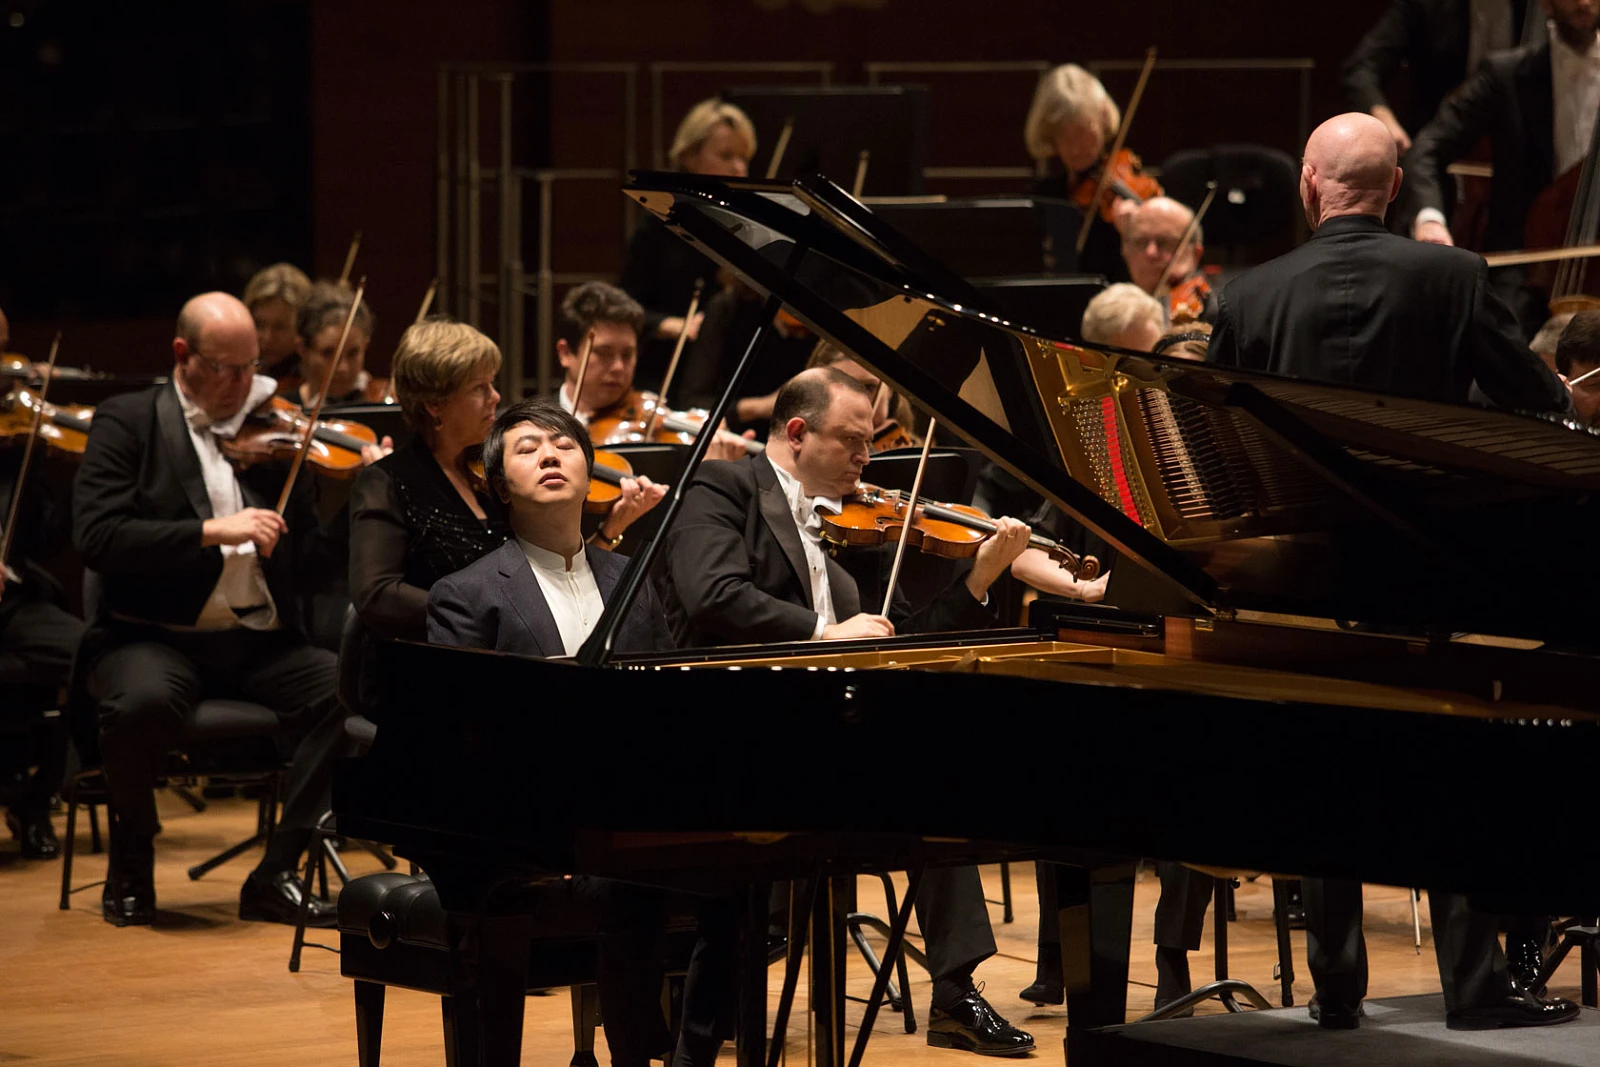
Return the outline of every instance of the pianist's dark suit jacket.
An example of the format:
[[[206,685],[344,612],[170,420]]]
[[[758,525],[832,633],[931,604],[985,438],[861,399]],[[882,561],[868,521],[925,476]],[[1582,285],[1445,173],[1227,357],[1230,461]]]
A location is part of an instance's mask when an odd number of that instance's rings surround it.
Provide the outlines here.
[[[1389,233],[1375,216],[1347,216],[1326,220],[1307,243],[1276,260],[1242,273],[1222,290],[1209,358],[1213,363],[1439,401],[1466,403],[1473,380],[1495,405],[1524,411],[1570,411],[1569,393],[1522,341],[1509,308],[1488,290],[1483,258],[1463,250],[1427,244]]]
[[[669,621],[681,647],[808,640],[814,632],[816,619],[801,537],[770,461],[763,454],[731,462],[707,461],[701,467],[667,540],[668,589],[665,598]],[[898,592],[890,616],[900,634],[990,628],[996,619],[958,580],[922,609],[913,613]],[[862,605],[856,579],[832,557],[827,562],[830,590],[837,619],[844,620],[863,610],[876,611],[881,604]]]
[[[220,547],[201,547],[202,522],[214,516],[199,464],[173,383],[113,397],[98,405],[83,460],[74,482],[74,542],[87,565],[102,574],[106,608],[113,613],[164,624],[193,625],[220,576],[224,561]],[[297,628],[300,618],[297,593],[332,575],[343,565],[347,527],[318,528],[312,475],[307,471],[298,479],[285,512],[288,529],[261,566],[283,628]],[[274,508],[287,471],[283,464],[263,464],[241,471],[237,477],[245,507]]]
[[[555,658],[566,655],[557,626],[519,542],[512,539],[471,565],[434,583],[428,594],[427,632],[430,643]],[[667,650],[673,647],[658,600],[647,582],[631,608],[618,633],[614,648],[624,652]],[[609,603],[628,562],[627,558],[587,546],[585,552],[603,601]]]

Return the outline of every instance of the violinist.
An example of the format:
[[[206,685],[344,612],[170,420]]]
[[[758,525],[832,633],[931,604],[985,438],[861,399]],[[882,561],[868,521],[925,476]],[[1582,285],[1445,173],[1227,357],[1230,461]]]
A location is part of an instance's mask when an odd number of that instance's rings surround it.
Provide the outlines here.
[[[1518,49],[1489,55],[1458,92],[1446,99],[1435,118],[1417,134],[1408,163],[1410,204],[1416,211],[1411,234],[1419,240],[1442,244],[1454,244],[1444,213],[1446,203],[1439,176],[1448,164],[1460,160],[1487,136],[1493,145],[1493,171],[1484,238],[1484,252],[1528,248],[1527,229],[1536,199],[1560,177],[1580,167],[1588,153],[1596,110],[1600,105],[1600,3],[1595,0],[1540,0],[1549,19],[1549,34],[1536,34]],[[1494,271],[1494,288],[1514,308],[1525,339],[1532,337],[1547,316],[1548,295],[1525,288],[1526,268],[1510,267]]]
[[[640,304],[618,287],[594,280],[570,289],[561,305],[556,349],[564,374],[557,398],[561,408],[574,413],[587,425],[603,419],[620,418],[626,420],[645,418],[644,396],[634,388],[640,330],[648,318]],[[743,440],[720,429],[707,455],[711,459],[736,459],[746,454]],[[666,490],[640,478],[638,487],[650,497],[651,507]],[[578,380],[586,340],[589,350],[584,380],[580,389]],[[573,409],[575,395],[580,410]]]
[[[250,311],[256,327],[263,368],[267,375],[281,380],[290,375],[299,373],[297,362],[297,314],[311,293],[312,283],[303,271],[291,264],[280,262],[262,269],[252,276],[243,293],[243,300]]]
[[[1122,255],[1133,284],[1155,297],[1165,306],[1167,323],[1182,320],[1211,321],[1215,314],[1215,299],[1200,263],[1203,253],[1203,231],[1196,227],[1189,239],[1185,240],[1195,213],[1184,204],[1165,196],[1151,198],[1129,212],[1124,223],[1121,241]]]
[[[286,394],[308,412],[314,407],[329,364],[338,352],[344,324],[349,315],[354,293],[348,287],[324,281],[313,286],[297,313],[295,321],[295,340],[300,380]],[[326,404],[332,406],[378,400],[387,383],[376,383],[365,369],[364,363],[375,325],[375,313],[364,297],[352,325],[341,356],[329,380]]]
[[[647,309],[639,332],[643,349],[640,359],[640,378],[651,388],[658,386],[678,336],[686,332],[690,343],[698,337],[703,313],[688,322],[683,317],[697,282],[705,283],[708,297],[716,290],[717,268],[708,258],[672,234],[654,215],[643,211],[628,245],[619,281],[620,287]],[[697,102],[680,122],[668,153],[668,165],[674,170],[716,177],[744,178],[757,146],[754,125],[739,107],[713,98]]]
[[[872,391],[874,399],[873,418],[874,423],[873,452],[879,452],[888,448],[921,446],[921,437],[915,433],[916,419],[913,407],[907,398],[884,387],[877,375],[854,360],[850,354],[827,341],[818,341],[806,368],[825,366],[832,367],[852,377]]]
[[[310,645],[298,622],[297,594],[341,565],[343,541],[319,531],[310,478],[298,478],[281,513],[273,509],[287,478],[283,464],[264,463],[236,472],[223,453],[222,440],[236,433],[254,407],[273,396],[275,381],[258,375],[259,347],[254,321],[243,303],[227,293],[205,293],[185,303],[177,321],[171,381],[146,391],[115,396],[98,405],[74,491],[74,543],[103,586],[103,602],[79,652],[80,668],[99,723],[104,772],[114,811],[102,916],[113,925],[150,924],[155,913],[154,840],[160,829],[153,790],[190,710],[201,697],[229,697],[261,703],[280,716],[280,745],[291,760],[278,827],[263,857],[240,891],[240,918],[294,923],[303,892],[294,870],[315,822],[329,807],[332,763],[345,747],[333,654]],[[308,921],[325,927],[335,921],[332,907],[312,899]]]
[[[1035,159],[1055,161],[1061,168],[1032,187],[1035,195],[1067,201],[1085,184],[1098,180],[1100,168],[1121,122],[1121,111],[1096,76],[1076,64],[1064,64],[1043,75],[1037,87],[1023,130],[1028,153]],[[1135,205],[1111,190],[1105,194],[1112,199],[1112,224],[1097,216],[1075,268],[1080,272],[1101,274],[1116,282],[1128,277],[1120,253],[1120,225]],[[1051,235],[1059,269],[1069,269],[1076,227],[1069,233]]]
[[[755,642],[884,637],[893,633],[993,627],[997,621],[985,605],[989,589],[1027,544],[1028,527],[1012,518],[999,519],[999,531],[979,548],[971,571],[914,614],[899,596],[889,618],[873,613],[879,605],[865,605],[855,576],[821,547],[821,512],[839,512],[867,466],[873,426],[871,390],[853,378],[828,366],[805,370],[778,391],[766,453],[730,463],[703,463],[668,537],[666,610],[681,645],[697,646]],[[916,906],[933,978],[933,1008],[927,1029],[929,1045],[996,1055],[1020,1055],[1034,1048],[1033,1038],[996,1014],[973,985],[973,970],[996,949],[976,868],[929,870]]]
[[[1569,384],[1577,419],[1592,428],[1600,427],[1600,375],[1581,381],[1576,380],[1600,367],[1600,308],[1576,312],[1561,333],[1555,354],[1557,370]]]

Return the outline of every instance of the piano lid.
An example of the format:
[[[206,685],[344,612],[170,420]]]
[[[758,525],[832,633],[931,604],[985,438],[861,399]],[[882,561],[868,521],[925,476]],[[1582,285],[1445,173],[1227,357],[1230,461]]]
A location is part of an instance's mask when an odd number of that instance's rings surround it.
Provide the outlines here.
[[[785,306],[817,334],[841,346],[938,419],[943,441],[953,433],[1094,532],[1155,579],[1141,584],[1157,595],[1120,606],[1199,614],[1247,610],[1303,615],[1439,633],[1470,631],[1589,642],[1587,619],[1600,587],[1583,555],[1600,488],[1600,437],[1571,423],[1406,398],[1088,345],[1047,335],[992,313],[979,293],[825,178],[815,176],[784,183],[638,171],[624,191],[685,240]]]

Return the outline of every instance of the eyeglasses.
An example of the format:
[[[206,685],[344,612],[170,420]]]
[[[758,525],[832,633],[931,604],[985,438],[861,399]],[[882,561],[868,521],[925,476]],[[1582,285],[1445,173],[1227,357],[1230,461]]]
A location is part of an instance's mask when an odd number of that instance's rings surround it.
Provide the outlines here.
[[[191,350],[190,355],[199,360],[219,377],[240,378],[252,376],[262,366],[260,358],[245,364],[223,364],[204,355],[197,350]]]
[[[1131,233],[1124,237],[1124,245],[1134,249],[1143,250],[1151,244],[1155,244],[1159,253],[1170,256],[1175,253],[1179,245],[1179,237],[1162,237],[1158,236],[1144,237]]]

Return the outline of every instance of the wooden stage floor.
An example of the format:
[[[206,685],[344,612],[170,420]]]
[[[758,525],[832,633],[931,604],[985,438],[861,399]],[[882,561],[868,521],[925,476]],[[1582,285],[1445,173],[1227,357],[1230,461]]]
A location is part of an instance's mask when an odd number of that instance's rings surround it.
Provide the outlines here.
[[[116,929],[100,920],[98,887],[75,894],[70,912],[57,910],[60,863],[23,862],[8,838],[0,843],[0,1066],[61,1067],[355,1067],[352,992],[332,953],[308,948],[301,973],[287,972],[290,927],[237,921],[237,891],[255,856],[240,858],[198,882],[187,881],[185,867],[248,835],[254,806],[242,801],[219,801],[199,815],[165,792],[159,799],[166,832],[158,841],[158,921],[153,927]],[[998,905],[990,908],[1000,952],[977,971],[991,1005],[1037,1037],[1036,1061],[1061,1063],[1064,1011],[1024,1004],[1015,995],[1033,980],[1037,915],[1032,867],[1012,868],[1016,921],[1002,925]],[[1423,953],[1415,954],[1405,890],[1369,886],[1366,921],[1373,997],[1438,992],[1438,979],[1423,906]],[[1237,891],[1238,921],[1230,927],[1231,970],[1277,1003],[1270,883],[1264,879]],[[443,1064],[442,1040],[437,999],[396,989],[389,995],[382,1057],[388,1067]],[[565,1067],[572,1051],[568,995],[559,991],[527,1000],[524,1064]],[[881,1013],[866,1057],[879,1066],[977,1064],[969,1054],[927,1048],[922,1033],[906,1035],[899,1015]],[[1149,1011],[1156,979],[1150,935],[1159,883],[1147,872],[1137,890],[1129,1019]],[[104,876],[104,856],[90,855],[83,821],[82,854],[74,877],[78,885]],[[1313,992],[1304,962],[1304,935],[1296,931],[1296,1003],[1304,1004]],[[804,1016],[798,1012],[789,1030],[787,1056],[803,1064],[808,1044]],[[1207,980],[1213,966],[1209,915],[1204,948],[1191,958],[1196,983]],[[918,1022],[926,1018],[929,984],[926,974],[911,968]],[[863,910],[882,912],[881,887],[864,878],[859,891]],[[871,981],[864,963],[852,958],[849,991],[864,995]],[[1557,990],[1575,998],[1576,968],[1558,975]],[[990,898],[999,899],[999,868],[984,869]],[[349,860],[357,874],[378,868],[362,853]],[[851,1003],[848,1020],[859,1024],[863,1006]],[[774,1002],[781,979],[780,963],[771,980]],[[601,1037],[596,1050],[602,1064],[608,1062]]]

